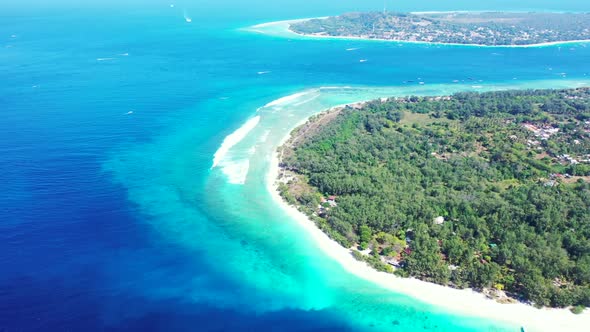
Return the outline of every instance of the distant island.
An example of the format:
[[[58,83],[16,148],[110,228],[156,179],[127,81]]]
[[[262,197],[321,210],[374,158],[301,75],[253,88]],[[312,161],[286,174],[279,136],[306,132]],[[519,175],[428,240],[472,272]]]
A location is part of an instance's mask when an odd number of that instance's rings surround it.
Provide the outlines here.
[[[590,305],[590,88],[558,90],[530,90],[481,93],[458,93],[451,96],[390,98],[335,108],[314,117],[293,132],[291,137],[279,150],[279,168],[278,188],[283,199],[305,213],[318,227],[343,246],[351,249],[354,256],[379,270],[459,288],[474,288],[499,301],[525,301],[539,306],[568,307],[577,314]]]
[[[456,12],[422,13],[367,12],[369,13],[349,13],[334,17],[297,21],[290,24],[290,31],[304,35],[331,37],[344,37],[398,41],[497,46],[520,46],[562,42],[590,40],[590,13],[523,13],[501,12]]]

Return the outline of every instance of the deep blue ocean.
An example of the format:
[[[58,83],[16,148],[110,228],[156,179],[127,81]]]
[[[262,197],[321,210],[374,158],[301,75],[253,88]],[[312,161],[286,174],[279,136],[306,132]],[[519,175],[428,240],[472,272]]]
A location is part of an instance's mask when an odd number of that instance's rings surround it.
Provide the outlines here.
[[[353,10],[381,9],[383,1],[319,1],[304,5],[299,1],[105,1],[89,3],[25,1],[1,5],[0,23],[0,331],[339,331],[377,328],[398,331],[503,330],[493,322],[471,321],[375,288],[349,277],[327,258],[308,247],[305,235],[300,235],[269,206],[265,185],[252,180],[245,187],[229,183],[211,165],[223,140],[255,115],[258,109],[276,99],[311,88],[351,86],[369,90],[378,87],[404,87],[404,81],[421,79],[428,86],[451,86],[454,80],[474,82],[470,86],[564,81],[584,84],[590,77],[590,45],[519,49],[470,48],[336,40],[296,40],[253,33],[240,28],[269,21],[327,15]],[[395,1],[400,10],[489,9],[590,10],[586,1],[531,1],[515,4],[511,1],[489,1],[485,5],[462,1],[426,1],[416,4]],[[332,103],[341,97],[319,97],[316,108]],[[250,164],[251,179],[258,179],[264,167]],[[271,132],[269,143],[278,143]]]

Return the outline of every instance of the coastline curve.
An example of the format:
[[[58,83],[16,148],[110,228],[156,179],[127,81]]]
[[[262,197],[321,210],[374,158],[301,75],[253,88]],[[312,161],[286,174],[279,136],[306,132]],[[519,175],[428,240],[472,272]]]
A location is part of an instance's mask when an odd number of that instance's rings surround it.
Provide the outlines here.
[[[532,48],[557,47],[571,45],[585,45],[590,43],[590,40],[580,40],[560,41],[523,45],[489,45],[461,43],[444,43],[436,42],[414,41],[396,40],[372,38],[367,38],[351,36],[327,36],[308,34],[300,34],[290,29],[290,25],[294,23],[303,22],[315,19],[324,19],[328,17],[312,17],[310,18],[305,18],[268,22],[259,24],[244,28],[241,30],[257,33],[278,37],[317,40],[327,39],[328,40],[349,40],[373,42],[382,42],[404,44],[409,44],[429,46],[462,47],[487,48]]]

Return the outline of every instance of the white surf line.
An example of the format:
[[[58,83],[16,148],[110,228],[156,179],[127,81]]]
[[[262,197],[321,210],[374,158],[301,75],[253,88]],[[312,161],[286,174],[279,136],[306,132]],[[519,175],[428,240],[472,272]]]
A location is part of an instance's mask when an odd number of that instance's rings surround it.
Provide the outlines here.
[[[313,90],[308,90],[283,97],[270,102],[263,106],[263,108],[272,107],[276,107],[281,105],[286,104],[312,92],[319,91],[318,89],[311,89]]]
[[[260,116],[258,115],[245,122],[242,126],[232,133],[225,138],[220,147],[214,154],[213,164],[211,168],[215,168],[223,161],[230,149],[244,139],[248,133],[254,129],[258,124],[260,120]]]

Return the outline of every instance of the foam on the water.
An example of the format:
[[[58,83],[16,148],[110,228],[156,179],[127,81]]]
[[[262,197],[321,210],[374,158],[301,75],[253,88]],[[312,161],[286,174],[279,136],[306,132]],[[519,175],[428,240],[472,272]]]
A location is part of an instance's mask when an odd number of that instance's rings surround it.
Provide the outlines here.
[[[214,156],[212,168],[214,168],[219,165],[221,161],[225,158],[228,152],[231,148],[242,140],[250,131],[256,127],[260,120],[260,116],[255,116],[249,120],[242,126],[234,132],[226,137],[220,147],[217,151]]]
[[[227,176],[228,182],[232,184],[241,185],[245,184],[246,179],[250,165],[250,160],[246,159],[235,161],[230,161],[224,164],[222,169],[223,173]]]
[[[249,168],[250,163],[248,158],[255,152],[255,148],[249,148],[246,152],[247,156],[233,155],[229,153],[231,149],[241,142],[258,124],[260,121],[260,116],[258,115],[248,120],[243,126],[242,126],[234,132],[226,137],[214,156],[212,168],[220,167],[227,178],[229,183],[238,185],[242,185],[245,183]]]
[[[237,185],[242,185],[246,183],[252,156],[257,152],[256,144],[264,144],[266,141],[270,132],[268,129],[262,132],[253,132],[258,125],[261,119],[261,114],[275,113],[281,111],[286,108],[296,108],[311,102],[321,95],[321,89],[311,89],[301,92],[286,96],[273,101],[258,109],[256,113],[260,114],[249,120],[240,128],[225,138],[221,146],[215,154],[212,168],[219,168],[225,176],[229,183]],[[250,136],[254,136],[257,138],[253,141],[243,142]],[[289,117],[293,115],[287,112],[284,116]]]
[[[287,96],[280,98],[269,103],[264,106],[265,108],[268,107],[272,107],[285,106],[291,102],[306,95],[312,91],[304,91],[303,92],[297,93]],[[313,90],[313,91],[317,91],[318,90]]]
[[[300,106],[304,104],[308,103],[319,97],[320,95],[320,94],[318,90],[317,93],[311,96],[311,97],[301,101],[293,104],[293,106]]]
[[[270,130],[266,130],[262,135],[259,140],[259,143],[263,143],[267,140],[270,133]]]

